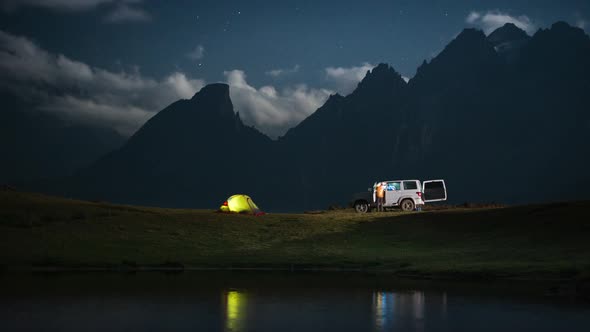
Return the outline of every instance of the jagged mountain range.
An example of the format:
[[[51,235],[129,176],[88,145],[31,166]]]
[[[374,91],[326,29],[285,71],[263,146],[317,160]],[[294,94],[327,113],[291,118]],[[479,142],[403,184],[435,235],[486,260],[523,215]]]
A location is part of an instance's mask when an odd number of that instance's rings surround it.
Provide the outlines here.
[[[122,146],[67,179],[44,184],[42,190],[78,197],[148,205],[213,208],[233,193],[249,193],[263,209],[279,211],[324,208],[331,204],[344,204],[353,192],[364,190],[376,180],[408,178],[446,178],[450,197],[454,202],[487,201],[514,203],[588,198],[590,159],[590,39],[582,30],[559,22],[548,29],[541,29],[532,36],[508,23],[488,36],[479,30],[465,29],[439,55],[419,67],[415,76],[407,84],[390,65],[382,64],[372,69],[349,96],[333,95],[314,113],[276,141],[245,125],[234,111],[227,84],[207,85],[191,99],[175,102],[152,118]]]

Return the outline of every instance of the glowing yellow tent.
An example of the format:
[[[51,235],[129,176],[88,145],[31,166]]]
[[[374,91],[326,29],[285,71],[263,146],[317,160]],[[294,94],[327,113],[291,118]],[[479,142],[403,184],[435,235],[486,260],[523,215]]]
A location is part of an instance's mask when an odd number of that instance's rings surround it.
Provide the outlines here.
[[[257,206],[248,195],[238,194],[230,197],[223,203],[219,210],[220,212],[233,213],[241,213],[259,215],[265,214]]]

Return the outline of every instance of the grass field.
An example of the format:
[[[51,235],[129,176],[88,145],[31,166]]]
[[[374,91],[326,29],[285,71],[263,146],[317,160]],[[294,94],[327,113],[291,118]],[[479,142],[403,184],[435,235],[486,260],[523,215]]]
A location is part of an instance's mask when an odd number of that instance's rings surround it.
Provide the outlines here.
[[[271,214],[260,217],[222,214],[204,210],[181,210],[128,206],[63,199],[36,194],[6,191],[0,193],[0,264],[6,268],[55,267],[86,267],[131,268],[145,266],[172,266],[225,268],[275,268],[298,269],[308,268],[388,271],[403,275],[451,277],[514,278],[587,278],[590,274],[590,202],[575,202],[515,207],[480,209],[459,208],[412,213],[390,212],[359,215],[350,210],[332,211],[319,214]]]

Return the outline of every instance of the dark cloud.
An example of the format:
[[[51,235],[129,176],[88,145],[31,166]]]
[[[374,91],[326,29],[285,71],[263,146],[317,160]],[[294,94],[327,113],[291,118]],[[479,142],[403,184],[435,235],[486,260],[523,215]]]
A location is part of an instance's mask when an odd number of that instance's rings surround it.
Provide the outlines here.
[[[189,98],[205,84],[205,80],[192,78],[182,72],[174,72],[159,80],[141,74],[138,68],[129,72],[125,71],[115,72],[91,66],[85,63],[71,59],[61,54],[53,54],[45,50],[27,38],[13,35],[0,30],[0,88],[10,90],[24,98],[36,102],[39,109],[61,115],[76,121],[115,128],[123,134],[131,134],[157,112],[169,104],[181,98]],[[321,106],[333,91],[328,89],[318,89],[310,88],[303,84],[289,86],[279,89],[269,85],[256,88],[247,82],[245,72],[241,70],[232,70],[224,73],[231,92],[231,96],[236,109],[247,124],[254,126],[272,137],[281,135],[304,119]],[[363,76],[361,72],[373,66],[365,65],[360,67],[342,68],[325,68],[331,80],[337,86],[355,86]]]
[[[7,12],[14,12],[23,7],[34,7],[60,11],[73,12],[85,11],[94,9],[101,5],[106,5],[110,7],[109,13],[104,17],[104,21],[110,23],[137,22],[151,21],[151,16],[147,11],[140,7],[142,0],[4,0],[2,3],[2,9]]]
[[[79,11],[92,9],[102,4],[119,2],[116,0],[6,0],[2,2],[5,9],[15,10],[21,7],[36,7],[59,10]],[[124,1],[127,2],[140,2],[138,1]]]
[[[189,98],[205,84],[203,80],[189,78],[184,73],[175,72],[159,80],[142,75],[137,68],[131,72],[114,72],[90,66],[62,55],[53,55],[26,38],[15,36],[0,30],[0,87],[10,90],[28,100],[36,102],[40,109],[60,114],[75,120],[114,128],[124,134],[130,134],[154,114],[170,103],[182,98]]]

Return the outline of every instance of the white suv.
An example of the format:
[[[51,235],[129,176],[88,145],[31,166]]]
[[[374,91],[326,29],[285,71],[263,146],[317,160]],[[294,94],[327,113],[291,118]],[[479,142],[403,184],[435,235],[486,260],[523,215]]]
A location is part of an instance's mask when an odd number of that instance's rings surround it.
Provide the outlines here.
[[[385,182],[386,186],[385,193],[385,201],[384,208],[400,207],[404,211],[411,211],[429,202],[444,201],[447,199],[446,185],[444,180],[441,179],[437,180],[430,180],[422,182],[418,180],[405,180],[379,181],[374,184],[373,188],[369,188],[368,192],[355,195],[352,204],[356,211],[360,213],[365,213],[376,207],[375,200],[375,189],[378,183]]]

